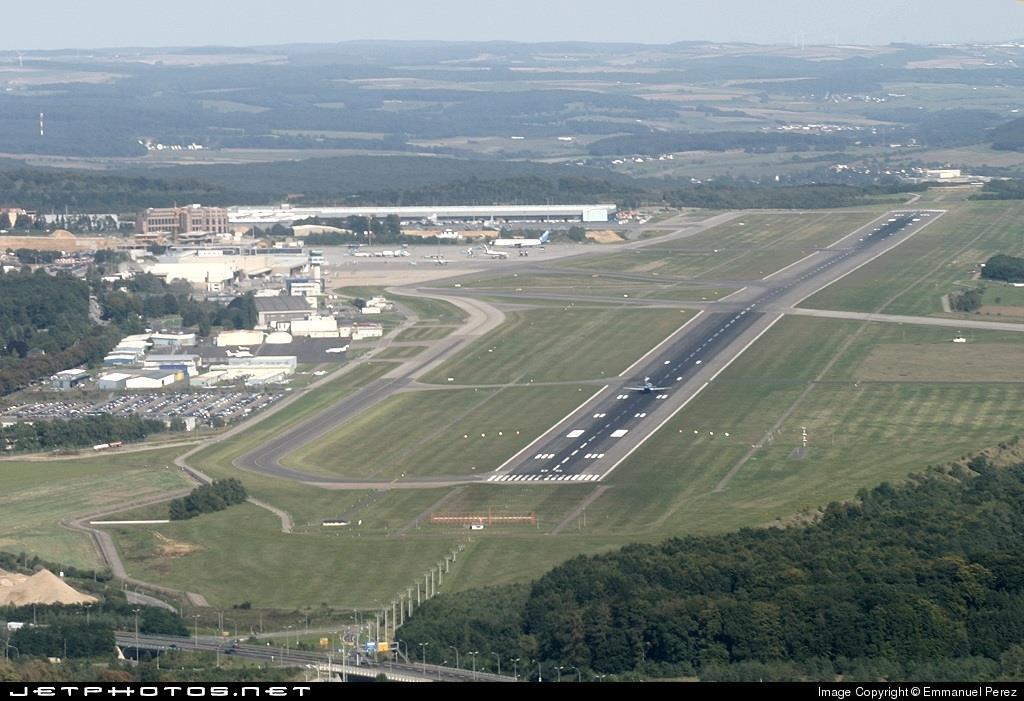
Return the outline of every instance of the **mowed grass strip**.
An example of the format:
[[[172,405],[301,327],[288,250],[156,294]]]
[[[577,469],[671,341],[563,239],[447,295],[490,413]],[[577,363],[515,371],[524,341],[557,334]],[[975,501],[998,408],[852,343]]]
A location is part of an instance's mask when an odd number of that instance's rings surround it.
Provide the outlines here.
[[[597,387],[561,386],[434,390],[398,394],[347,422],[313,444],[305,446],[286,457],[285,464],[309,472],[337,477],[389,479],[443,475],[479,474],[493,470],[594,393]]]
[[[616,376],[693,316],[692,311],[667,309],[633,309],[565,306],[509,312],[505,323],[473,344],[459,356],[425,375],[422,381],[446,384],[449,377],[457,384],[483,384],[544,382],[608,378]]]
[[[918,315],[942,315],[941,297],[962,287],[957,283],[971,278],[981,263],[994,254],[1024,255],[1024,237],[1020,225],[1024,212],[1024,202],[940,203],[948,209],[947,213],[886,254],[804,301],[801,306],[811,308]],[[1014,321],[1009,316],[1003,320]]]
[[[454,326],[439,326],[420,325],[418,324],[403,330],[395,337],[395,341],[424,341],[442,339],[455,331],[460,327]]]
[[[875,215],[870,212],[797,212],[793,213],[759,213],[742,216],[694,236],[627,252],[585,259],[571,265],[578,268],[692,277],[743,280],[761,278],[813,252],[834,242],[870,221]]]
[[[59,521],[63,518],[85,514],[129,500],[142,500],[188,486],[188,482],[172,462],[180,448],[149,451],[118,455],[114,454],[76,459],[45,461],[0,461],[0,512],[3,518],[3,527],[0,531],[0,550],[35,554],[50,560],[82,567],[102,567],[102,562],[94,550],[87,535],[61,528]]]

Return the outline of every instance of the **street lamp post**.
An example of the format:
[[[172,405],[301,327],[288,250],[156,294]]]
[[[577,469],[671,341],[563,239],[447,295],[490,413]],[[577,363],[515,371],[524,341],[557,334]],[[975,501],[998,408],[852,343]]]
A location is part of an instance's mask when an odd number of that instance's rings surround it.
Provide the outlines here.
[[[198,626],[199,614],[193,614],[192,616],[194,620],[194,647],[198,649]]]
[[[582,679],[581,678],[581,672],[578,667],[572,666],[571,669],[575,670],[578,678],[577,681],[581,683]]]
[[[134,614],[135,632],[135,652],[136,660],[140,659],[139,658],[139,618],[140,608],[136,608],[132,610]]]
[[[517,668],[517,664],[520,660],[520,658],[516,657],[517,658],[512,658],[513,667],[514,671],[514,679],[516,680],[518,679]]]
[[[501,657],[500,653],[496,652],[491,652],[492,655],[497,657],[497,673],[500,677],[501,673]]]
[[[472,651],[467,653],[472,656],[472,660],[473,660],[472,664],[473,678],[475,680],[477,679],[476,666],[476,659],[480,651]]]
[[[449,646],[451,649],[455,651],[456,657],[456,665],[457,669],[461,669],[459,661],[459,653],[458,649],[454,646]]]
[[[556,682],[560,682],[561,670],[564,668],[561,666],[556,666]]]
[[[426,646],[428,646],[430,642],[425,642],[423,643],[419,643],[419,647],[421,648],[421,652],[423,669],[423,674],[426,675],[426,667],[425,652]]]

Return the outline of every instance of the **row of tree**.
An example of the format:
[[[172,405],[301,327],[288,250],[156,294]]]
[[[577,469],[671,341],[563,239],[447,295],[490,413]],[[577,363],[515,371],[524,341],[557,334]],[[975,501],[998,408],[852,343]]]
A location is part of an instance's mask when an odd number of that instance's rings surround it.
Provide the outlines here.
[[[943,669],[942,677],[965,680],[993,678],[1024,662],[1024,565],[1018,555],[1024,547],[1024,464],[997,468],[981,456],[967,463],[912,476],[907,484],[862,491],[855,502],[829,505],[815,524],[806,527],[748,530],[723,535],[672,539],[658,545],[632,545],[610,554],[574,558],[530,585],[439,596],[422,607],[399,635],[413,649],[424,643],[428,654],[447,655],[450,647],[538,660],[547,666],[576,667],[593,674],[687,675],[710,679],[911,679]]]
[[[241,482],[233,477],[222,480],[215,480],[210,484],[206,484],[195,488],[185,497],[172,500],[169,505],[170,519],[175,520],[187,520],[205,513],[209,513],[223,510],[232,505],[242,503],[247,499],[247,493]]]
[[[30,423],[22,422],[0,427],[0,445],[14,452],[29,452],[59,449],[72,449],[113,442],[132,442],[144,440],[147,436],[164,430],[164,422],[133,416],[116,416],[109,414],[98,414],[93,416],[56,420],[37,420]]]

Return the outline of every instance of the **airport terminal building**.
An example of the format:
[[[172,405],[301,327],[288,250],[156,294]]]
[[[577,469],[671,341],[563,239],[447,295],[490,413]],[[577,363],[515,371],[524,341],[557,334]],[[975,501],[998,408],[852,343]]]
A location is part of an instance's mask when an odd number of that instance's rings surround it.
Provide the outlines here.
[[[343,219],[354,216],[381,218],[393,215],[398,216],[403,223],[488,222],[585,222],[602,223],[610,221],[616,209],[615,204],[575,204],[567,205],[418,206],[348,207],[294,207],[287,205],[272,207],[235,207],[228,210],[228,217],[230,224],[263,227],[279,224],[290,226],[295,222],[314,217],[325,219]]]

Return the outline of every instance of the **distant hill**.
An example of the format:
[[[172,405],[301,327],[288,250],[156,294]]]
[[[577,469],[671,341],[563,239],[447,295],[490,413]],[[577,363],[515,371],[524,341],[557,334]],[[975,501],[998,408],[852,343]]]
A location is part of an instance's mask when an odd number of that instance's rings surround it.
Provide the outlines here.
[[[993,129],[991,133],[992,144],[992,148],[998,150],[1008,150],[1019,151],[1024,150],[1024,118],[1019,118]]]

